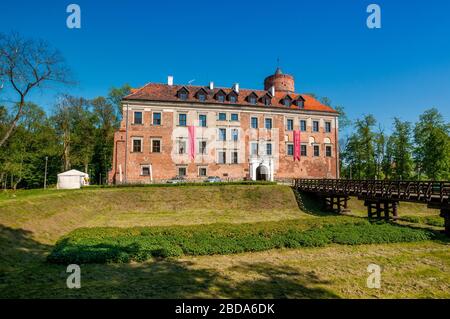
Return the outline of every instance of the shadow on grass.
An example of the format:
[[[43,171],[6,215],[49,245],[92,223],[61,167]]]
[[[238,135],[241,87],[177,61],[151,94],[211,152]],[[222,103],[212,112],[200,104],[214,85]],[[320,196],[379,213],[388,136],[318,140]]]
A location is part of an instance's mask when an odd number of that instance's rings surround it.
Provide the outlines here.
[[[300,209],[307,214],[317,216],[337,216],[341,214],[335,212],[325,211],[322,206],[321,199],[317,195],[309,193],[301,192],[298,191],[293,188],[293,191]]]
[[[268,263],[243,263],[226,270],[236,274],[239,280],[226,276],[215,269],[200,267],[189,261],[176,259],[160,259],[143,263],[111,264],[81,264],[81,289],[68,289],[66,285],[67,276],[66,265],[48,264],[44,259],[52,247],[40,243],[34,240],[31,232],[19,229],[11,229],[0,224],[0,298],[213,298],[335,298],[339,297],[321,286],[330,284],[321,280],[313,273],[301,273],[292,268],[277,266]]]

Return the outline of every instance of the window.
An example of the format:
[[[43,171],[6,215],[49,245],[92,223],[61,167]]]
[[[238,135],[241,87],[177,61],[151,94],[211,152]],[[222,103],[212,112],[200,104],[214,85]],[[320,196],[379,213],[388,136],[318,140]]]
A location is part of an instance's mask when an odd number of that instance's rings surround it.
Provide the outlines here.
[[[199,115],[199,126],[204,127],[208,126],[207,125],[207,116],[203,114]]]
[[[226,129],[224,128],[219,128],[219,129],[218,133],[219,141],[226,141]]]
[[[319,132],[319,121],[313,121],[313,132]]]
[[[143,124],[142,112],[134,112],[134,124]]]
[[[265,128],[268,129],[272,129],[272,119],[270,118],[266,118],[265,121]]]
[[[315,157],[320,156],[320,154],[319,145],[314,145],[314,155]]]
[[[250,96],[248,100],[250,104],[256,104],[256,97],[252,95],[253,96]]]
[[[294,148],[293,144],[287,144],[287,155],[292,156],[293,156],[294,152]]]
[[[332,147],[328,145],[326,147],[326,157],[331,157],[332,155]]]
[[[237,96],[233,93],[234,94],[230,94],[228,97],[228,98],[231,103],[236,103],[237,101]]]
[[[271,100],[270,98],[266,96],[266,97],[263,98],[263,101],[264,105],[269,106],[271,104]]]
[[[254,142],[255,143],[251,143],[251,155],[256,156],[258,155],[258,143]]]
[[[139,138],[135,138],[137,139],[133,139],[133,152],[142,152],[142,140]]]
[[[306,120],[300,120],[300,130],[304,132],[306,131]]]
[[[204,140],[200,141],[199,140],[199,145],[198,152],[201,154],[206,154],[206,151],[207,141],[202,141]]]
[[[286,122],[287,126],[286,124],[286,130],[291,131],[293,130],[293,119],[287,119],[287,124]]]
[[[189,93],[187,89],[183,87],[183,88],[180,89],[177,93],[178,98],[181,100],[187,100],[188,98],[188,93]]]
[[[303,98],[299,97],[299,98],[296,103],[298,104],[296,105],[300,108],[304,108],[304,102]]]
[[[187,124],[187,115],[185,114],[179,114],[179,120],[178,125],[181,126],[186,126]]]
[[[226,152],[224,151],[219,151],[218,154],[218,163],[221,164],[225,164],[226,162]]]
[[[258,128],[258,118],[256,117],[252,117],[251,120],[251,128],[256,129]]]
[[[178,154],[186,154],[186,141],[184,140],[179,140],[178,143]]]
[[[283,105],[287,107],[290,107],[291,103],[291,100],[289,98],[285,98],[284,100],[283,98]]]
[[[187,175],[187,171],[186,167],[178,167],[178,176],[183,176],[183,177]]]
[[[219,113],[218,118],[219,121],[226,121],[227,118],[226,113]]]
[[[147,165],[142,165],[141,168],[141,176],[150,176],[150,167]]]
[[[271,143],[267,143],[266,146],[266,155],[271,156],[272,154],[272,145]]]
[[[206,94],[202,93],[199,93],[197,96],[198,100],[203,102],[204,101],[206,100]]]
[[[232,129],[232,140],[235,142],[237,142],[239,138],[239,133],[238,129]]]
[[[303,144],[301,145],[300,154],[302,156],[307,156],[307,145]]]
[[[161,113],[157,112],[153,113],[153,125],[161,125]]]
[[[331,122],[325,122],[325,131],[326,133],[330,133],[331,131]]]
[[[238,164],[238,153],[237,151],[233,151],[232,153],[231,151],[231,163],[234,164]]]
[[[232,113],[231,116],[231,121],[239,121],[239,117],[237,113]]]
[[[198,175],[202,177],[206,177],[207,175],[207,168],[205,167],[199,167]]]
[[[155,153],[160,153],[161,151],[161,140],[155,139],[153,139],[152,142],[152,152]]]
[[[222,94],[218,95],[217,96],[217,101],[220,102],[224,102],[225,100],[225,96]]]

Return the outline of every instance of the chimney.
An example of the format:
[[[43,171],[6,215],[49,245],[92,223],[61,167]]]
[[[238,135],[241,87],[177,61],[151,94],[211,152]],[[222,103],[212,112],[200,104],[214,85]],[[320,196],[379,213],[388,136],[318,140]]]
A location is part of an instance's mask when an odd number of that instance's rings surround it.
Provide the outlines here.
[[[239,83],[235,83],[234,85],[233,83],[233,88],[232,89],[237,93],[239,93]]]
[[[214,89],[214,82],[210,81],[209,85],[209,89],[212,90]]]
[[[275,86],[271,86],[269,90],[270,93],[274,98],[275,94]]]
[[[174,85],[173,84],[173,76],[169,75],[168,77],[167,84],[170,86]]]

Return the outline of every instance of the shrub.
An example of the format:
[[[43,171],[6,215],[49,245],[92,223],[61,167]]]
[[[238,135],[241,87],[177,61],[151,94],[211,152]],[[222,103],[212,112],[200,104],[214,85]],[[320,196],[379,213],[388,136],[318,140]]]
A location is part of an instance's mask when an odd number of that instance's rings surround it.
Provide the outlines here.
[[[183,255],[199,255],[228,254],[266,250],[276,248],[320,247],[333,243],[350,245],[418,241],[430,239],[434,234],[428,230],[411,228],[388,223],[372,223],[355,218],[345,217],[315,220],[310,221],[296,220],[247,224],[219,224],[184,226],[117,228],[82,228],[74,231],[58,241],[48,258],[49,263],[108,263],[113,262],[124,263],[132,260],[144,261],[153,257],[175,257]]]
[[[444,218],[439,216],[427,216],[423,218],[423,222],[428,225],[440,227],[444,227],[445,225]]]

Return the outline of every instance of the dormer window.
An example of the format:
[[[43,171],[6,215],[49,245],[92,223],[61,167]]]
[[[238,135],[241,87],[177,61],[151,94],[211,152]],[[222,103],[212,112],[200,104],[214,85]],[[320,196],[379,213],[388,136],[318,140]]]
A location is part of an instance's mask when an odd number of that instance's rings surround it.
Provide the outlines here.
[[[226,95],[224,91],[223,90],[219,90],[215,95],[214,97],[217,101],[222,103],[226,101],[225,100]]]
[[[282,99],[282,104],[287,107],[290,107],[292,103],[292,100],[290,96],[288,94],[286,97]]]
[[[232,103],[237,103],[237,93],[234,91],[233,91],[229,93],[228,96],[228,101]]]
[[[301,96],[299,96],[296,101],[296,105],[300,108],[304,108],[304,103],[305,101],[303,97]]]
[[[257,102],[257,96],[253,91],[247,98],[248,102],[251,104],[256,104]]]
[[[202,102],[206,101],[207,93],[203,88],[199,90],[196,94],[197,99]]]
[[[264,105],[266,106],[270,106],[271,104],[271,99],[269,95],[267,94],[264,96],[263,96],[261,100]]]
[[[177,93],[177,97],[181,100],[187,100],[189,95],[189,91],[184,87],[180,89]]]

